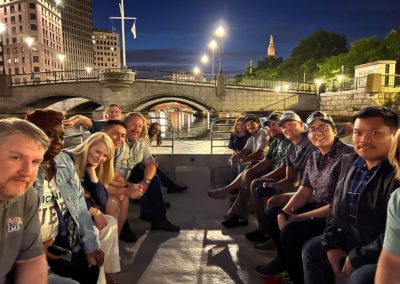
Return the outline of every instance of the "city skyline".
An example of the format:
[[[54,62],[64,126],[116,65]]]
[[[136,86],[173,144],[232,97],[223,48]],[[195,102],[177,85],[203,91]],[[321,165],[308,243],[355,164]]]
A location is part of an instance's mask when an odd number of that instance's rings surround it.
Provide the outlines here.
[[[222,21],[228,29],[227,37],[223,42],[223,72],[229,74],[243,73],[248,62],[251,58],[255,65],[266,56],[270,35],[274,35],[276,55],[287,58],[298,42],[319,28],[345,35],[349,44],[355,40],[366,37],[374,36],[381,39],[391,30],[400,28],[398,17],[400,6],[396,0],[382,0],[378,8],[375,1],[354,0],[349,3],[343,0],[327,3],[311,0],[300,1],[284,0],[270,3],[260,0],[241,1],[237,0],[222,0],[218,2],[207,0],[201,2],[172,0],[168,1],[153,0],[149,5],[149,1],[125,1],[125,16],[137,17],[136,27],[137,37],[134,41],[131,31],[132,21],[126,21],[126,37],[127,63],[128,67],[180,71],[190,71],[195,65],[199,65],[204,73],[211,73],[211,65],[201,66],[200,59],[204,53],[210,53],[207,47],[214,31]],[[93,0],[93,23],[95,28],[122,30],[120,20],[109,20],[109,16],[119,16],[118,0],[108,1]],[[218,66],[217,51],[215,64]]]

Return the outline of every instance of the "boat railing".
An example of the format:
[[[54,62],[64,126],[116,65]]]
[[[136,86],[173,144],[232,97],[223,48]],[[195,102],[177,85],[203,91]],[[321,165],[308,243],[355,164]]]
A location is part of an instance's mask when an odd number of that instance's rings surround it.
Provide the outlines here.
[[[219,147],[227,147],[227,143],[225,142],[229,141],[230,133],[232,132],[232,128],[237,117],[217,117],[219,118],[214,118],[211,123],[210,132],[210,140],[211,154],[213,154],[213,149]]]
[[[82,143],[85,139],[91,135],[91,134],[87,127],[83,126],[79,126],[77,125],[69,129],[65,129],[66,136],[65,134],[64,139],[65,146],[64,149],[69,149],[74,147]]]

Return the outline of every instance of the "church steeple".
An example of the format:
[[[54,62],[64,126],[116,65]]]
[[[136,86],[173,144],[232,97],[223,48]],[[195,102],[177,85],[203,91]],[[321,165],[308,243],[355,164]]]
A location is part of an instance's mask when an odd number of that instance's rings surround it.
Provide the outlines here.
[[[270,37],[268,49],[267,54],[268,57],[270,57],[274,58],[275,56],[275,51],[274,42],[272,34],[271,33]]]

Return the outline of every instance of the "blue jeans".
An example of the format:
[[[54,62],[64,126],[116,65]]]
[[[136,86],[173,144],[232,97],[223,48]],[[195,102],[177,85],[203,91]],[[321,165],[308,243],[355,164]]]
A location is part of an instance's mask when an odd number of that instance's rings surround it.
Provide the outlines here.
[[[303,247],[302,254],[304,277],[304,282],[307,284],[322,284],[326,283],[333,284],[335,283],[335,275],[326,255],[326,251],[321,244],[321,236],[317,236],[309,240]],[[346,284],[373,284],[376,268],[376,264],[362,266],[354,271],[346,282]]]

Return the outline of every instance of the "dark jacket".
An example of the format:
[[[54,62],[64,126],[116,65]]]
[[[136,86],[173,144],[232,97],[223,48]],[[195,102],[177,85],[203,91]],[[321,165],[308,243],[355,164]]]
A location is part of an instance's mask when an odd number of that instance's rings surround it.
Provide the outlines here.
[[[341,249],[348,252],[351,264],[354,268],[358,268],[363,265],[377,263],[382,246],[386,218],[387,206],[391,193],[398,185],[395,179],[395,171],[386,158],[381,162],[376,170],[365,186],[360,195],[358,200],[357,209],[358,214],[356,228],[359,237],[354,237],[350,225],[349,208],[346,198],[348,185],[352,174],[357,167],[351,163],[358,157],[356,154],[343,155],[341,171],[334,196],[331,215],[328,219],[328,223],[322,238],[322,245],[327,249]]]

